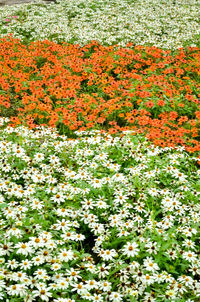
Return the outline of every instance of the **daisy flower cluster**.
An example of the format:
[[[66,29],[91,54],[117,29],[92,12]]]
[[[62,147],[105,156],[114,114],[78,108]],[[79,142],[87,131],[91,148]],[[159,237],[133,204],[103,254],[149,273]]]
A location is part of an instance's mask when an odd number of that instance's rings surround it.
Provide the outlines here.
[[[161,148],[151,144],[140,134],[129,131],[120,134],[110,135],[98,130],[75,132],[77,139],[70,139],[64,135],[59,135],[55,129],[39,127],[33,131],[21,125],[15,128],[5,126],[9,119],[1,118],[0,143],[0,226],[1,233],[0,242],[0,300],[5,301],[21,302],[42,301],[69,302],[82,301],[196,301],[200,296],[200,252],[199,237],[200,207],[199,203],[200,187],[200,172],[195,155],[190,157],[183,147]]]
[[[36,3],[11,6],[7,6],[0,8],[0,37],[13,32],[14,37],[24,40],[50,40],[56,42],[62,41],[84,45],[88,43],[92,40],[96,40],[103,45],[110,45],[117,44],[124,47],[127,43],[156,45],[158,47],[175,49],[181,47],[186,43],[192,46],[197,46],[196,43],[199,39],[200,25],[199,0],[175,0],[115,0],[73,0],[69,1],[61,0],[57,0],[56,3],[37,0]]]

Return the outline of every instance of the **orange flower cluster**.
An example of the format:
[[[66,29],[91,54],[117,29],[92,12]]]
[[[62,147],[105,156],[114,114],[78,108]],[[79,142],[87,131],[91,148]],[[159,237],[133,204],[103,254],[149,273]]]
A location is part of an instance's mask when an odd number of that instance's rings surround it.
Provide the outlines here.
[[[0,106],[1,114],[9,116],[12,126],[22,123],[32,128],[41,125],[47,125],[51,127],[63,127],[69,130],[103,129],[112,133],[120,131],[133,129],[146,135],[149,140],[153,141],[156,145],[173,147],[177,145],[184,145],[187,151],[193,152],[200,151],[199,131],[200,119],[200,49],[196,47],[182,48],[173,53],[169,50],[164,50],[154,47],[134,46],[130,42],[126,48],[121,48],[117,45],[113,46],[103,46],[94,41],[82,47],[65,43],[59,44],[49,41],[37,41],[24,46],[18,39],[9,36],[0,39]]]

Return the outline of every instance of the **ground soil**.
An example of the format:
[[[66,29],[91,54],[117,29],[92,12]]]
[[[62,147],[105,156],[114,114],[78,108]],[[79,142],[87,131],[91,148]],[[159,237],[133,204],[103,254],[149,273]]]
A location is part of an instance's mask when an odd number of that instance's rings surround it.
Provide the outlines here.
[[[21,4],[26,3],[37,3],[37,0],[0,0],[0,6],[9,5]],[[52,0],[42,0],[47,3],[50,2],[48,3],[52,2],[56,2]]]

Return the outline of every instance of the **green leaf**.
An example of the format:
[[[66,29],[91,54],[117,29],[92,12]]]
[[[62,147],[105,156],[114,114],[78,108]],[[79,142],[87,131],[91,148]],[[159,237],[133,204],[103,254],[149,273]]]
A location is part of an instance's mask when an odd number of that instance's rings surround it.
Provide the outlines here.
[[[8,207],[8,204],[4,203],[1,203],[0,205],[0,209],[3,208]]]

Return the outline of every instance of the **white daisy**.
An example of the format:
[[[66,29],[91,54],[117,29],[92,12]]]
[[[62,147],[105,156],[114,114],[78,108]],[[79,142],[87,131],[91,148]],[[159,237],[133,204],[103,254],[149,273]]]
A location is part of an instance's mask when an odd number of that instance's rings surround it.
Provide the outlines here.
[[[159,268],[157,264],[155,263],[151,257],[147,257],[144,261],[144,263],[143,263],[146,270],[154,272],[154,271],[159,270]]]
[[[37,290],[33,290],[33,292],[32,293],[34,297],[38,297],[44,301],[49,301],[49,297],[50,298],[52,297],[52,293],[49,290],[51,289],[48,287],[44,287],[42,288]]]
[[[130,257],[134,257],[134,256],[138,255],[139,252],[138,245],[136,242],[127,242],[123,249],[121,249],[124,255],[126,255]]]

